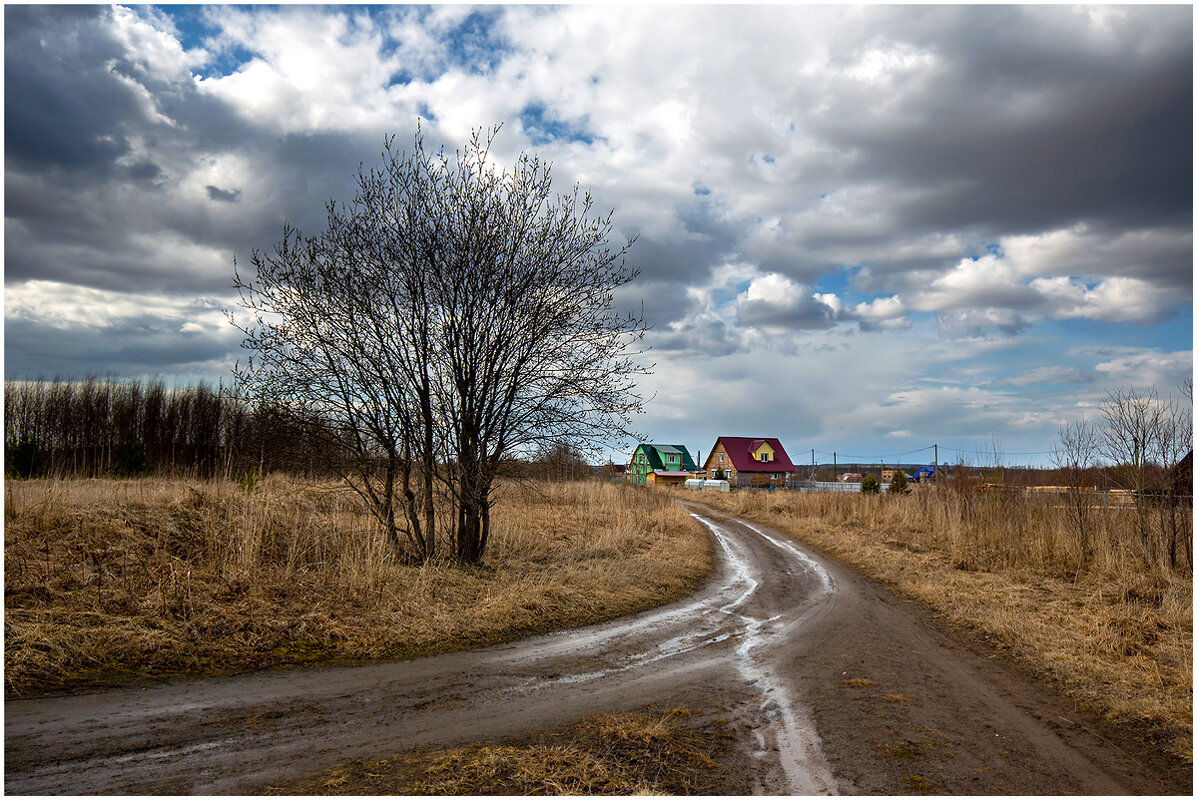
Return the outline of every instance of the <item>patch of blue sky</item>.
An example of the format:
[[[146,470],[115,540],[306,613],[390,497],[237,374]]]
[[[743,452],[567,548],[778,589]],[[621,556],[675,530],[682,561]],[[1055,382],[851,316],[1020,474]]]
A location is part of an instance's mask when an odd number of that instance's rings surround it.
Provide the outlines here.
[[[449,64],[475,74],[485,74],[493,71],[512,50],[503,37],[497,21],[502,10],[496,7],[475,9],[449,32],[445,40],[446,51]]]
[[[427,120],[431,122],[437,122],[437,117],[428,105],[423,101],[419,103],[417,111],[418,115],[421,119]]]
[[[409,84],[413,81],[415,76],[406,68],[402,68],[391,75],[388,82],[388,87],[395,86],[404,86]]]
[[[852,306],[864,302],[870,302],[885,297],[889,297],[894,293],[865,293],[860,291],[853,286],[853,276],[861,269],[862,265],[840,265],[834,271],[823,274],[811,285],[814,292],[835,294],[847,306]]]
[[[156,10],[168,18],[174,24],[180,44],[188,50],[204,46],[204,39],[217,31],[208,23],[205,8],[198,5],[167,5],[147,6],[131,6],[135,10],[144,15],[151,9]]]
[[[831,273],[824,274],[812,285],[814,290],[821,293],[834,293],[842,298],[852,295],[863,297],[852,288],[849,282],[849,277],[846,269],[842,267]]]
[[[168,17],[174,25],[181,45],[185,50],[206,49],[209,55],[207,62],[192,69],[203,78],[218,78],[233,74],[256,57],[253,52],[241,45],[227,41],[219,48],[213,47],[213,40],[221,31],[212,21],[210,7],[202,5],[164,5],[152,7]],[[278,6],[255,6],[254,10],[273,10]]]
[[[693,193],[697,196],[707,196],[711,194],[711,189],[700,182],[695,181],[692,186],[693,188]]]
[[[983,242],[975,242],[967,245],[964,251],[964,256],[975,262],[988,255],[1003,259],[1005,252],[999,243],[981,241]]]
[[[1086,319],[1067,319],[1042,324],[1048,334],[1077,346],[1107,346],[1115,348],[1125,347],[1158,350],[1163,353],[1193,350],[1193,308],[1188,306],[1178,308],[1164,320],[1149,324],[1118,324]]]
[[[585,128],[586,118],[578,122],[565,121],[557,118],[542,104],[529,104],[520,111],[519,118],[522,126],[532,145],[540,145],[556,141],[579,142],[589,145],[595,141],[595,136]]]

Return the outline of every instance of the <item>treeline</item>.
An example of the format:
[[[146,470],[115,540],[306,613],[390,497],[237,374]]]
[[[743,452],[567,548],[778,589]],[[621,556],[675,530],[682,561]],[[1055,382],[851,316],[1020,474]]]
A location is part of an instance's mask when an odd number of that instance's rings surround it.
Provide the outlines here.
[[[184,388],[168,388],[162,380],[140,382],[90,376],[78,381],[60,378],[4,382],[5,474],[9,477],[128,477],[152,474],[201,478],[240,478],[251,472],[283,471],[304,476],[322,473],[322,461],[305,432],[282,408],[250,403],[231,388],[202,383]]]

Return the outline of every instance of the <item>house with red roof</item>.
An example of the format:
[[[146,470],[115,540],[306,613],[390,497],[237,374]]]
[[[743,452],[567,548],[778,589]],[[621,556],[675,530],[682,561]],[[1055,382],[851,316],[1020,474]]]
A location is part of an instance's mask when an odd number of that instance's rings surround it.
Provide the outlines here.
[[[719,470],[733,487],[746,488],[751,487],[775,489],[787,487],[797,471],[778,438],[718,437],[703,467],[708,479],[713,479]]]

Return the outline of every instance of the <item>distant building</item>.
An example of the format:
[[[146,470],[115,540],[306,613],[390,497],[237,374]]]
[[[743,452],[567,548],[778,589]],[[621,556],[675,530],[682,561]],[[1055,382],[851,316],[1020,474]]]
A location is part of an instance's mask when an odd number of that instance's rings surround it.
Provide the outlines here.
[[[863,480],[863,473],[847,472],[842,474],[838,477],[838,481],[842,482],[859,483]]]
[[[923,483],[935,480],[938,476],[938,468],[934,466],[924,466],[917,469],[911,477],[912,482]]]
[[[635,484],[681,484],[698,469],[686,448],[679,445],[663,445],[647,443],[640,443],[634,451],[627,472],[629,482]]]
[[[735,488],[785,488],[792,479],[797,469],[791,461],[780,441],[775,438],[718,437],[704,464],[704,471],[708,479],[714,479],[718,471],[722,471],[725,479]]]
[[[1181,461],[1169,472],[1168,479],[1169,492],[1171,496],[1184,499],[1189,499],[1192,503],[1193,489],[1193,453],[1192,448]]]

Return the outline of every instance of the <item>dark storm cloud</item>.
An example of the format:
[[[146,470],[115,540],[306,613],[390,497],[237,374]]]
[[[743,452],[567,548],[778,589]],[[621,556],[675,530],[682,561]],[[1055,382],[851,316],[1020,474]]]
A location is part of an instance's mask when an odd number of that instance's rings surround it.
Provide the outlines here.
[[[1192,9],[1181,7],[873,7],[860,17],[863,24],[829,49],[831,75],[827,80],[797,81],[792,99],[803,135],[812,139],[825,166],[805,162],[793,172],[793,183],[834,197],[843,206],[834,214],[807,200],[794,216],[784,211],[764,236],[748,236],[738,250],[762,268],[808,283],[840,266],[868,265],[875,291],[904,292],[918,285],[905,280],[913,271],[946,269],[975,249],[1011,236],[1042,234],[1084,223],[1093,237],[1114,239],[1127,232],[1142,233],[1139,259],[1098,261],[1073,275],[1125,275],[1166,282],[1185,296],[1192,286]],[[916,64],[869,80],[845,76],[872,57]],[[939,237],[952,237],[955,253],[928,244]],[[1105,27],[1088,19],[1092,15],[1110,15]]]
[[[836,324],[838,315],[834,309],[805,293],[789,302],[778,302],[766,299],[745,300],[739,303],[737,310],[738,323],[749,326],[771,326],[795,329],[810,329],[831,327]]]
[[[5,316],[5,370],[7,379],[14,380],[60,374],[66,376],[82,376],[91,373],[112,373],[126,377],[151,372],[187,374],[224,359],[236,344],[232,337],[192,336],[178,332],[155,318],[122,321],[120,325],[97,329],[83,326],[53,327],[32,321]]]
[[[614,304],[619,314],[629,313],[635,315],[642,315],[649,326],[657,330],[663,330],[667,324],[684,316],[691,310],[691,303],[686,294],[686,286],[676,281],[657,281],[642,274],[632,282],[617,290],[614,297]]]
[[[231,191],[222,189],[212,185],[207,185],[206,190],[210,199],[220,202],[233,203],[237,201],[240,195],[240,190],[235,190]]]
[[[860,113],[830,114],[815,124],[831,142],[859,154],[855,171],[860,180],[885,180],[926,190],[897,209],[897,223],[909,230],[953,230],[978,224],[1003,233],[1035,232],[1089,219],[1126,226],[1190,223],[1192,191],[1192,11],[1187,7],[1129,9],[1130,20],[1115,20],[1109,35],[1082,32],[1081,12],[1068,9],[988,6],[947,9],[889,9],[878,12],[891,37],[930,50],[941,62],[928,84],[905,98],[900,115],[862,126]]]
[[[733,354],[741,349],[739,343],[731,335],[722,322],[716,321],[706,325],[687,326],[682,330],[651,336],[652,350],[650,355],[659,354],[658,358],[662,360],[673,360],[680,357],[699,358],[711,358]]]
[[[129,151],[122,122],[141,113],[133,90],[115,78],[107,64],[121,53],[118,44],[105,34],[100,21],[106,10],[87,6],[5,6],[5,150],[8,161],[39,168],[54,167],[66,170],[111,170],[116,159]]]
[[[677,205],[673,210],[677,228],[669,235],[639,235],[629,254],[628,261],[639,269],[645,280],[660,282],[674,281],[690,284],[701,282],[709,276],[713,267],[733,253],[738,237],[739,223],[721,219],[713,204],[705,200],[696,200]],[[635,236],[636,232],[621,231],[622,235],[628,237]],[[665,317],[661,322],[667,322],[677,317]]]
[[[137,72],[112,31],[111,11],[98,7],[9,7],[5,9],[6,282],[41,279],[114,290],[159,290],[182,294],[229,290],[234,255],[246,261],[252,248],[267,249],[279,239],[285,219],[311,234],[323,227],[326,201],[352,199],[352,176],[363,157],[381,150],[383,131],[370,135],[298,134],[277,136],[238,116],[223,102],[199,93],[190,79],[137,73],[166,122],[148,117],[144,98],[121,75]],[[206,160],[232,152],[251,165],[260,189],[257,204],[234,215],[215,213],[212,207],[245,200],[241,187],[205,186],[206,203],[180,195],[179,180]],[[220,260],[195,261],[195,247],[188,256],[162,246],[169,241],[218,251]],[[133,140],[140,141],[152,157],[133,154]]]

